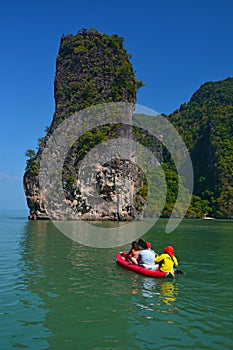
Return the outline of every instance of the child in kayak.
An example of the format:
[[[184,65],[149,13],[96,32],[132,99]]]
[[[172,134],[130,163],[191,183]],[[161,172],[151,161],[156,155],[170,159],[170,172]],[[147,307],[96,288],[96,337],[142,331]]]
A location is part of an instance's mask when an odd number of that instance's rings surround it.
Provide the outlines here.
[[[176,257],[175,256],[174,249],[172,246],[168,246],[164,248],[164,253],[160,255],[158,255],[155,259],[155,263],[158,263],[160,267],[160,271],[161,271],[173,274],[174,276],[174,267],[176,267],[178,266],[178,262]]]

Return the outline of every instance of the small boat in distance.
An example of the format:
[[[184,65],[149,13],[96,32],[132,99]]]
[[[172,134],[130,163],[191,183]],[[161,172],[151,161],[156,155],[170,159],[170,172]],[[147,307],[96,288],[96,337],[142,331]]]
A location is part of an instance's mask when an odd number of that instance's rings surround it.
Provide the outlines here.
[[[213,220],[216,219],[207,215],[209,214],[204,214],[202,218],[202,219],[209,220]]]

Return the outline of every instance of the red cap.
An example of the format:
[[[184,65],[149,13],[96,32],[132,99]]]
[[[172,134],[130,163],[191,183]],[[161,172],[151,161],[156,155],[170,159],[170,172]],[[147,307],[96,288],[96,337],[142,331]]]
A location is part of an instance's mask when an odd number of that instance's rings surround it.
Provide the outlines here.
[[[146,242],[147,247],[148,249],[151,248],[151,243],[150,242]]]
[[[174,256],[174,250],[173,246],[168,246],[164,248],[164,252],[170,255],[170,256]]]

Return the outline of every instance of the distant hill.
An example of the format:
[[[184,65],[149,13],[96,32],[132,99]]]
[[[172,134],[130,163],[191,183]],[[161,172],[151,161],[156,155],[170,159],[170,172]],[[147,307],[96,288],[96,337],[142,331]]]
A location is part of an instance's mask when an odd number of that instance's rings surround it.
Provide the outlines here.
[[[190,208],[188,215],[199,216],[206,211],[211,215],[218,218],[233,218],[233,78],[228,78],[224,80],[216,82],[208,82],[201,86],[199,90],[195,92],[188,103],[181,105],[179,109],[167,117],[180,133],[189,150],[193,165],[194,171],[194,193],[193,208]]]

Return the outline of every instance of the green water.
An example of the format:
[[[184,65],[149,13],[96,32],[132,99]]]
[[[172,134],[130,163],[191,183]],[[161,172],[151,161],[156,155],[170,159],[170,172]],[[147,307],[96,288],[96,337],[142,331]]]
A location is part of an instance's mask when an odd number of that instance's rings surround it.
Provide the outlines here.
[[[220,350],[233,348],[232,319],[233,260],[232,256],[233,244],[233,221],[185,220],[172,234],[164,234],[166,220],[162,220],[142,238],[151,241],[154,249],[161,252],[164,246],[170,244],[174,245],[181,269],[187,272],[174,280],[157,280],[143,277],[116,265],[115,256],[118,248],[104,249],[96,249],[84,246],[72,241],[61,233],[49,222],[29,222],[23,217],[10,217],[5,215],[0,218],[1,229],[0,264],[1,291],[0,296],[0,350],[23,349],[40,350],[44,349],[65,350],[146,349],[197,349]],[[119,249],[128,249],[130,244]]]

